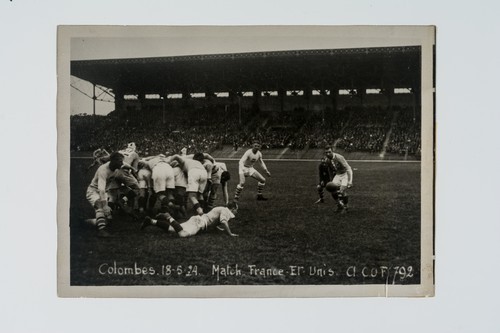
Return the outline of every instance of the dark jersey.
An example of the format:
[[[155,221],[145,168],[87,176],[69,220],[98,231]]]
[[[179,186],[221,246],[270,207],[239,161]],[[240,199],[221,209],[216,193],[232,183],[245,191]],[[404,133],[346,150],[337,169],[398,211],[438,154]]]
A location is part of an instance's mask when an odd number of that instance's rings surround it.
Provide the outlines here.
[[[335,174],[335,170],[333,165],[329,159],[325,158],[323,158],[320,163],[319,166],[319,181],[320,185],[324,186],[334,178]]]

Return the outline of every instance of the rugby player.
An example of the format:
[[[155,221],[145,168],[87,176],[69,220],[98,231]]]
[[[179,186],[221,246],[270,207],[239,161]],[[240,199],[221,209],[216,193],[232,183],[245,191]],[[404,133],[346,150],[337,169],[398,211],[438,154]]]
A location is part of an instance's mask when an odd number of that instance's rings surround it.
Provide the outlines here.
[[[211,181],[211,187],[208,193],[207,198],[207,209],[212,209],[215,201],[217,197],[217,192],[219,187],[222,186],[223,201],[225,206],[227,206],[229,202],[228,189],[228,182],[230,179],[230,173],[228,172],[226,164],[221,162],[215,162],[212,170]]]
[[[117,152],[115,152],[110,155],[110,161],[100,166],[97,170],[87,190],[86,197],[88,201],[95,210],[95,222],[99,237],[110,237],[109,233],[105,230],[111,217],[111,213],[112,211],[108,203],[107,187],[109,186],[109,182],[116,176],[116,172],[123,166],[123,162],[124,156]]]
[[[256,170],[254,168],[255,161],[256,163],[258,160],[262,167],[268,176],[271,176],[271,174],[268,170],[263,160],[262,155],[260,151],[261,147],[260,143],[254,141],[252,148],[246,151],[239,161],[239,183],[236,187],[234,198],[234,202],[238,202],[242,191],[243,191],[246,177],[252,177],[258,181],[257,188],[257,200],[264,201],[269,200],[261,194],[265,186],[266,179]]]
[[[172,217],[169,213],[161,213],[157,215],[155,219],[148,217],[145,218],[141,226],[141,230],[150,225],[154,225],[168,232],[175,232],[181,238],[193,236],[202,231],[219,226],[230,236],[239,236],[231,232],[229,225],[229,220],[234,219],[237,212],[236,205],[233,204],[229,207],[216,207],[206,214],[193,216],[187,221],[181,224],[174,219]]]
[[[147,208],[148,199],[153,196],[154,190],[152,178],[152,172],[149,168],[145,160],[139,160],[138,167],[139,169],[137,174],[138,176],[139,189],[138,208],[140,213],[143,213]],[[154,201],[150,203],[154,206]]]
[[[170,209],[176,209],[174,196],[175,184],[174,173],[173,169],[169,163],[171,162],[172,158],[161,154],[159,155],[150,157],[143,159],[146,168],[148,168],[151,172],[151,179],[153,183],[153,188],[154,194],[149,200],[153,207],[156,202],[160,201],[160,210],[162,213],[166,212]]]
[[[132,211],[135,205],[135,199],[139,194],[140,190],[138,180],[136,178],[139,160],[139,156],[136,151],[136,146],[134,142],[127,143],[127,148],[119,151],[118,152],[124,157],[123,162],[124,167],[121,168],[116,172],[114,181],[110,185],[108,190],[113,198],[122,197],[115,201],[125,212],[135,217],[134,213]],[[128,202],[128,206],[124,204]]]
[[[335,171],[330,159],[326,156],[322,158],[322,159],[319,165],[318,172],[319,170],[319,182],[317,186],[317,190],[319,198],[315,203],[316,204],[324,203],[324,190],[327,183],[331,182],[335,175]]]
[[[205,157],[203,153],[197,152],[199,153],[194,154],[192,159],[175,155],[171,157],[172,162],[176,161],[183,172],[187,173],[187,185],[186,190],[188,198],[197,214],[202,216],[203,212],[203,195],[207,182],[207,172],[203,164]]]
[[[330,160],[333,167],[335,171],[335,175],[332,181],[326,184],[327,191],[331,192],[334,199],[337,203],[337,212],[343,213],[347,211],[349,198],[346,192],[348,188],[352,187],[353,178],[353,174],[352,169],[343,156],[334,152],[330,146],[325,147],[325,156]]]
[[[100,166],[108,161],[109,161],[109,157],[110,155],[106,150],[104,147],[103,147],[96,149],[93,153],[93,160],[92,164],[88,166],[87,170],[89,170],[96,165],[98,165]]]

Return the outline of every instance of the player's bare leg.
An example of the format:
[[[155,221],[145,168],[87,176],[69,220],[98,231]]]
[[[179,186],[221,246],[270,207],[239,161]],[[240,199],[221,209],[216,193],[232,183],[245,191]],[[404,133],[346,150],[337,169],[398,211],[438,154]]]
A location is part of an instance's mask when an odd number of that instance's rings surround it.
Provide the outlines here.
[[[195,214],[201,215],[203,214],[203,210],[201,205],[199,201],[198,200],[198,192],[188,192],[188,201],[192,204],[193,208],[193,210],[197,213]]]
[[[239,184],[237,184],[234,197],[234,202],[238,202],[241,194],[244,188],[245,182],[245,176],[244,174],[240,172],[239,175],[240,180]]]
[[[97,231],[97,236],[103,238],[108,238],[113,236],[106,229],[108,224],[111,217],[111,210],[105,201],[98,200],[94,206],[96,214],[96,224],[95,224]]]
[[[339,191],[338,192],[338,206],[339,204],[338,210],[340,213],[344,213],[347,212],[348,208],[348,196],[346,192],[347,188],[347,186],[341,186]]]
[[[266,201],[269,199],[265,197],[264,197],[262,193],[265,186],[266,179],[258,172],[256,171],[251,177],[257,180],[258,181],[257,188],[257,200],[262,201]]]
[[[142,230],[149,226],[154,225],[167,232],[178,232],[178,230],[182,230],[182,228],[178,222],[173,219],[169,213],[158,213],[154,219],[148,216],[145,217],[141,225],[140,229]]]
[[[323,186],[320,184],[317,185],[317,190],[319,198],[315,203],[316,204],[324,203],[324,186]]]
[[[140,191],[138,201],[138,208],[140,213],[144,213],[147,209],[147,203],[150,196],[149,189],[147,188],[141,188]]]
[[[212,209],[213,209],[215,201],[217,198],[217,192],[220,185],[221,184],[212,184],[210,192],[208,196],[207,203],[207,211],[209,211]]]
[[[179,207],[179,212],[181,216],[181,217],[185,218],[186,216],[187,211],[186,206],[187,201],[186,194],[186,187],[176,186],[175,189],[175,201],[176,203]]]

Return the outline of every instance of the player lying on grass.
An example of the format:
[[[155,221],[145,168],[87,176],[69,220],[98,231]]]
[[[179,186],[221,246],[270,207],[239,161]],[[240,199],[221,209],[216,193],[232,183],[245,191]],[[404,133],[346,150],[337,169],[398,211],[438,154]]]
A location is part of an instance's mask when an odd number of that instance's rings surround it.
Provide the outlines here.
[[[332,197],[336,200],[337,204],[337,212],[343,213],[347,210],[348,206],[348,200],[347,189],[352,187],[353,174],[352,169],[343,156],[339,154],[333,152],[331,147],[325,147],[325,155],[331,162],[335,171],[335,175],[332,181],[326,184],[326,190],[332,193]]]
[[[237,212],[236,204],[231,204],[227,207],[218,206],[214,208],[209,212],[205,214],[192,216],[189,220],[183,223],[178,222],[168,213],[160,213],[153,219],[149,217],[145,218],[141,226],[141,230],[150,225],[154,225],[168,232],[175,233],[180,237],[188,237],[193,236],[201,231],[220,226],[229,236],[239,236],[231,232],[229,225],[229,220],[234,219]]]

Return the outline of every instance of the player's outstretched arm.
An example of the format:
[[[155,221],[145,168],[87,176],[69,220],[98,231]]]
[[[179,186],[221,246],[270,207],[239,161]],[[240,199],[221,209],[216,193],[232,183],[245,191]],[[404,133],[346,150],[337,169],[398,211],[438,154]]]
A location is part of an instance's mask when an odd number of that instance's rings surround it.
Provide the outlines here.
[[[239,165],[240,169],[244,167],[244,163],[247,159],[251,151],[252,150],[247,150],[244,154],[240,159],[239,161]]]
[[[230,229],[227,221],[221,221],[220,223],[222,227],[226,232],[229,236],[236,237],[239,235],[232,233]]]
[[[135,173],[137,173],[137,169],[136,169],[130,165],[124,162],[123,163],[121,167],[121,169],[128,169],[134,172]]]
[[[184,165],[184,158],[177,154],[172,156],[171,157],[171,161],[177,161],[181,167]]]
[[[209,154],[207,153],[202,154],[204,155],[204,159],[206,159],[213,163],[215,163],[215,159]]]
[[[348,181],[348,187],[352,187],[353,183],[353,172],[351,167],[349,165],[347,169],[346,173],[347,171]]]
[[[223,200],[224,200],[225,205],[226,207],[229,203],[228,189],[227,182],[224,182],[222,185]]]
[[[270,178],[271,174],[267,168],[267,167],[262,157],[262,155],[259,156],[259,161],[266,174],[267,174]]]

